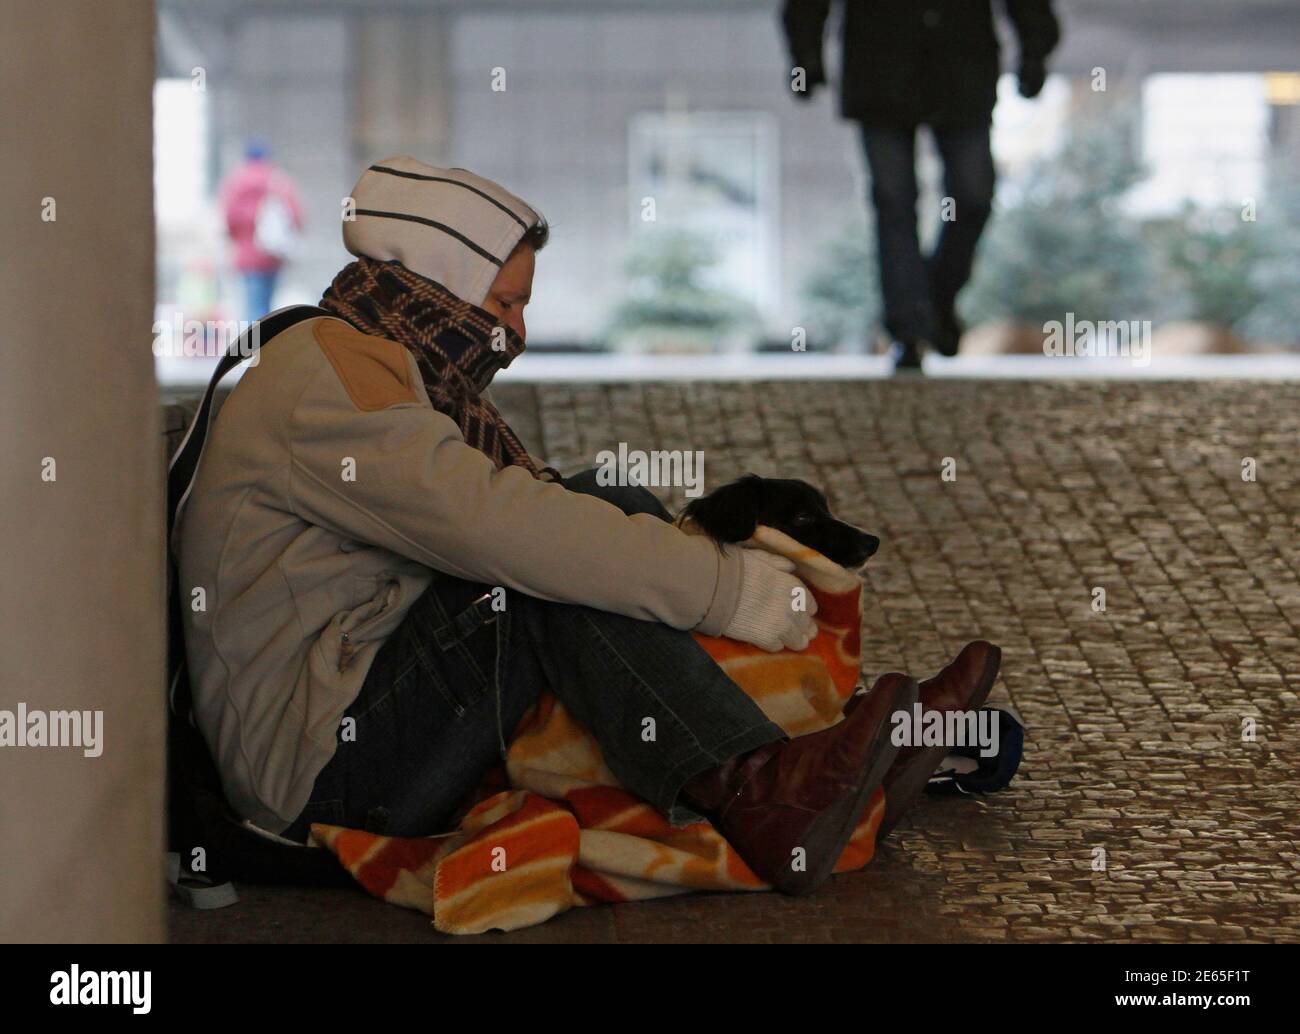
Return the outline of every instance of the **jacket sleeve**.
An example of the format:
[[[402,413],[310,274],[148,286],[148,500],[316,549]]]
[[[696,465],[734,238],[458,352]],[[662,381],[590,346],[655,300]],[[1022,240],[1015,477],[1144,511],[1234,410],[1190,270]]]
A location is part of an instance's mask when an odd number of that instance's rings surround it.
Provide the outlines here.
[[[651,514],[628,516],[609,502],[536,479],[518,465],[500,469],[480,451],[464,442],[454,421],[419,400],[370,411],[357,407],[328,363],[323,363],[295,405],[288,427],[290,458],[288,507],[300,518],[345,537],[376,545],[450,575],[517,590],[547,600],[583,605],[718,636],[733,616],[740,594],[743,562],[736,551],[722,552],[708,539],[688,535]]]
[[[1060,28],[1052,6],[1052,0],[1004,0],[1007,13],[1014,26],[1019,42],[1021,60],[1044,61],[1060,41]]]
[[[805,68],[810,82],[818,83],[826,81],[823,59],[823,38],[831,0],[784,0],[782,11],[782,22],[791,59],[794,65]]]

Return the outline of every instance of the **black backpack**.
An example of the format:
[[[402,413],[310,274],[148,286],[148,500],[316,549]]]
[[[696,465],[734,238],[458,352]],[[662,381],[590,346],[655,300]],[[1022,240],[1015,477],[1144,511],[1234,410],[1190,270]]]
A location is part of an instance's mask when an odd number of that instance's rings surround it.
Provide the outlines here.
[[[224,795],[218,771],[202,735],[194,724],[182,624],[182,598],[172,540],[177,515],[191,489],[209,429],[217,386],[223,377],[252,354],[252,349],[264,347],[277,335],[304,320],[331,315],[320,308],[304,305],[279,309],[253,324],[222,356],[191,423],[169,465],[167,489],[168,650],[167,793],[168,880],[181,898],[196,908],[218,908],[238,900],[232,881],[321,886],[351,886],[352,878],[329,851],[297,844],[254,827],[234,814]]]

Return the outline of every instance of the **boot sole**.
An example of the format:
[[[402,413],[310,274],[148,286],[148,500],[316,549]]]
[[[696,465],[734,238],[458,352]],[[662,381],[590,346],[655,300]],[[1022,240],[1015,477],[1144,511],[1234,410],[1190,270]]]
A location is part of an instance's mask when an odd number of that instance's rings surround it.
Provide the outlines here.
[[[886,795],[886,811],[877,833],[877,843],[889,834],[919,796],[949,751],[947,746],[941,745],[925,749],[912,760],[893,785],[893,792]],[[975,690],[966,705],[965,710],[977,710],[986,700],[1000,670],[1001,649],[993,645]]]
[[[838,806],[825,812],[810,829],[805,844],[806,857],[813,864],[803,873],[792,873],[776,887],[789,896],[804,896],[815,890],[830,877],[843,851],[855,831],[875,789],[880,786],[898,751],[890,739],[892,730],[890,722],[884,721],[872,743],[872,762],[860,779],[856,794]],[[897,685],[890,712],[908,708],[917,700],[917,681],[908,677]]]

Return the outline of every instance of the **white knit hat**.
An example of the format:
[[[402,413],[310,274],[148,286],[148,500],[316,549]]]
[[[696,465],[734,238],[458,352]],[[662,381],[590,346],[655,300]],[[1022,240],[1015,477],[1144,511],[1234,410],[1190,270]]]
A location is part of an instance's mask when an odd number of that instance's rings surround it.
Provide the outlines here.
[[[499,269],[526,231],[541,220],[537,212],[499,185],[462,169],[435,168],[410,157],[394,157],[374,163],[359,179],[353,191],[356,219],[344,221],[343,239],[349,253],[382,261],[396,260],[409,269],[436,282],[470,304],[481,305]]]

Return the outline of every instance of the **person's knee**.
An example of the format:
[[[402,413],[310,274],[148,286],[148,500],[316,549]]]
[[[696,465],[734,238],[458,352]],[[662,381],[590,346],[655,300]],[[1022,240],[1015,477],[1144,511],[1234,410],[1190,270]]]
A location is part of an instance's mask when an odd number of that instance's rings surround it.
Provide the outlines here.
[[[573,492],[591,495],[621,506],[626,499],[633,498],[639,486],[602,483],[600,479],[600,468],[589,468],[564,478],[564,487]]]
[[[915,219],[915,210],[918,197],[915,184],[901,177],[873,175],[871,179],[871,197],[878,219],[885,220],[900,218]]]
[[[563,480],[564,486],[569,490],[598,497],[616,506],[626,514],[645,513],[663,514],[663,505],[650,489],[641,485],[602,484],[598,479],[599,468],[589,468]]]
[[[667,512],[663,504],[648,487],[637,485],[627,485],[625,486],[608,486],[603,497],[628,515],[648,513],[663,517]]]
[[[599,468],[592,467],[582,470],[572,475],[566,475],[562,482],[563,486],[569,490],[587,494],[599,495],[603,488],[597,480]]]
[[[947,188],[956,210],[955,214],[957,218],[986,218],[991,211],[995,188],[995,176],[992,167],[984,168],[982,164],[969,168],[952,170],[954,174],[948,177]]]

